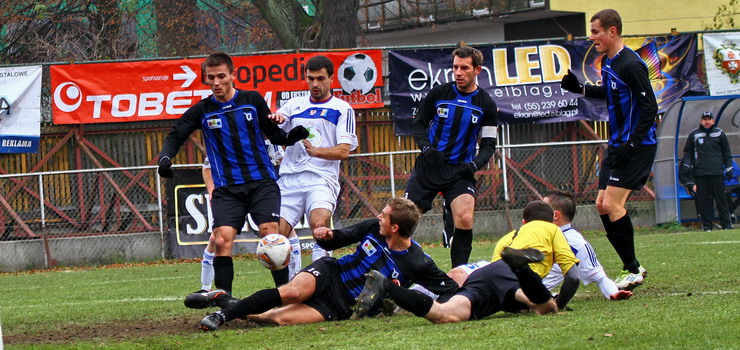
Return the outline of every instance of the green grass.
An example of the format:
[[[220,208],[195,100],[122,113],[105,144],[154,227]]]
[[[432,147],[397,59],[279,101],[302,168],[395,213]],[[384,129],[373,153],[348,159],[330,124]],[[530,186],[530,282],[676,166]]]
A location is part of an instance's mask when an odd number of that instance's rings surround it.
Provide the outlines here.
[[[429,349],[454,347],[463,349],[520,348],[526,349],[635,348],[685,349],[690,348],[740,348],[740,316],[740,274],[736,266],[740,259],[740,230],[704,232],[693,231],[674,233],[661,228],[636,235],[638,257],[649,273],[644,285],[636,289],[634,298],[627,301],[611,302],[605,300],[595,285],[582,286],[569,306],[575,310],[541,317],[500,313],[485,320],[439,325],[406,314],[385,318],[344,321],[285,327],[254,327],[244,322],[215,333],[202,333],[194,327],[207,311],[186,309],[182,304],[182,298],[199,287],[200,264],[196,263],[175,263],[32,273],[0,274],[0,318],[6,349],[89,349],[112,348],[135,349],[242,349],[246,348],[265,349]],[[239,296],[272,286],[271,276],[252,259],[238,259],[235,263],[236,276],[234,289]],[[616,276],[619,269],[618,258],[603,235],[589,232],[587,237],[594,247],[609,276]],[[449,269],[449,251],[436,245],[424,247],[443,269]],[[471,261],[490,258],[494,242],[476,242]],[[149,327],[167,323],[174,331],[147,332]],[[113,335],[106,333],[106,328],[125,325]]]

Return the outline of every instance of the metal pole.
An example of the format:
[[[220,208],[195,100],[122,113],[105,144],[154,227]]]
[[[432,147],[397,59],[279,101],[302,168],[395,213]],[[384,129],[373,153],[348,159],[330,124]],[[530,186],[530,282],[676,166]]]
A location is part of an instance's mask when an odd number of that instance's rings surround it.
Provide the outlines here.
[[[155,171],[155,175],[157,190],[157,200],[159,221],[160,237],[160,248],[161,258],[164,259],[165,257],[165,238],[164,238],[162,206],[161,183],[160,178]]]
[[[39,180],[39,197],[40,205],[41,225],[42,229],[46,227],[45,222],[45,215],[44,196],[43,177],[40,173],[38,176]]]
[[[507,170],[507,166],[506,159],[508,155],[507,153],[509,152],[507,139],[509,136],[508,124],[503,126],[502,139],[502,169],[504,192],[504,199],[507,203],[509,201],[508,184]]]
[[[391,154],[389,155],[390,159],[390,163],[389,161],[390,167],[390,171],[391,189],[391,197],[394,197],[395,195],[395,185],[394,166],[393,155]]]

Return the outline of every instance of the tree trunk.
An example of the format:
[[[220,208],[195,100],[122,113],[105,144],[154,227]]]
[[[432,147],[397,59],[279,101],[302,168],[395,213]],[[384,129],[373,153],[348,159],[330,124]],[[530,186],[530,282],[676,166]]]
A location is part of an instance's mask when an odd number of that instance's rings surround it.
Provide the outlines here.
[[[255,0],[251,2],[258,10],[270,27],[283,48],[288,49],[303,48],[302,35],[308,25],[312,22],[312,18],[307,15],[300,4],[297,0]]]
[[[357,14],[359,7],[359,0],[323,0],[319,2],[317,12],[317,21],[319,26],[317,42],[314,47],[327,49],[346,48],[353,48],[357,47],[357,35],[358,31],[357,18]]]

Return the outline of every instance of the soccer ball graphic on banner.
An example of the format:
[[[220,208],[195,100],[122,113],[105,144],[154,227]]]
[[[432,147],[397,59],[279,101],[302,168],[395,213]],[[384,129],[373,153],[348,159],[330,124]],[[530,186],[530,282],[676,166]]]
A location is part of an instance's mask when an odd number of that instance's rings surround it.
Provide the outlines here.
[[[348,94],[356,90],[366,94],[371,91],[377,79],[377,69],[375,64],[371,57],[361,53],[357,53],[347,57],[338,69],[339,81],[343,91]]]
[[[286,267],[290,260],[291,246],[289,240],[281,234],[268,234],[260,240],[256,250],[257,259],[262,266],[270,270],[280,270]]]

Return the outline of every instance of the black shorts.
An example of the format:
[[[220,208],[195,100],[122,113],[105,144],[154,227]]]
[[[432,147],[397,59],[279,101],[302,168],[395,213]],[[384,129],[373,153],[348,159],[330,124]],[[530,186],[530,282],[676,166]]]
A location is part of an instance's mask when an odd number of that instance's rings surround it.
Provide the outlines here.
[[[432,207],[432,202],[438,193],[441,192],[447,202],[451,202],[457,197],[464,194],[471,194],[475,199],[477,192],[477,183],[474,177],[465,178],[458,174],[459,165],[447,164],[430,164],[430,162],[423,154],[417,157],[415,165],[407,184],[404,196],[414,202],[418,207],[424,211],[429,211]]]
[[[304,304],[318,311],[325,319],[329,321],[349,319],[352,314],[352,307],[355,303],[342,283],[341,272],[337,259],[332,257],[322,257],[300,271],[310,273],[316,278],[316,287],[314,293]]]
[[[623,168],[612,169],[605,163],[606,157],[602,160],[599,175],[599,189],[604,190],[608,186],[617,187],[632,190],[639,190],[645,185],[650,175],[657,150],[657,145],[641,145],[636,150],[630,161]],[[607,152],[612,153],[615,147],[610,145]]]
[[[474,271],[473,271],[456,294],[464,296],[470,300],[471,304],[471,320],[481,319],[491,315],[499,311],[516,312],[529,308],[515,299],[515,293],[520,287],[518,280],[512,271],[502,260],[499,260]]]
[[[278,222],[280,209],[280,194],[279,189],[275,181],[271,180],[260,180],[243,184],[220,187],[216,188],[213,192],[213,197],[211,201],[212,211],[214,220],[213,227],[228,226],[235,228],[239,234],[246,220],[247,213],[251,214],[252,220],[258,225],[269,222]]]

